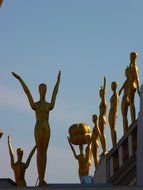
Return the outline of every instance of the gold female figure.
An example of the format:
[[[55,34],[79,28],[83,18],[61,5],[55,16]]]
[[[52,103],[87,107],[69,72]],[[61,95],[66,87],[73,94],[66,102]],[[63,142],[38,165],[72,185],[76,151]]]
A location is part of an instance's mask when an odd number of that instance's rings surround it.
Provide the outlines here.
[[[138,72],[138,68],[136,62],[137,57],[137,53],[133,52],[131,52],[130,57],[130,67],[129,65],[130,71],[130,75],[129,79],[130,87],[129,99],[130,111],[131,117],[131,121],[134,122],[136,118],[135,108],[134,101],[135,92],[137,91],[139,96],[140,96],[139,81]]]
[[[99,92],[99,95],[101,99],[101,102],[99,108],[99,129],[101,133],[102,139],[103,139],[105,148],[103,153],[105,154],[106,150],[106,143],[104,131],[105,130],[106,120],[107,105],[106,96],[106,79],[104,76],[104,81],[103,88],[102,86]]]
[[[104,143],[105,143],[105,142],[102,135],[101,135],[98,125],[98,117],[97,115],[93,115],[92,118],[93,124],[94,122],[94,127],[92,133],[91,142],[92,148],[92,152],[94,160],[95,171],[97,169],[99,162],[98,157],[98,153],[99,141],[99,139],[103,150],[103,153],[100,155],[103,155],[106,151],[106,147]]]
[[[123,128],[124,134],[128,129],[128,123],[127,114],[129,105],[129,101],[130,87],[130,81],[129,83],[130,77],[130,69],[128,66],[125,71],[125,73],[126,79],[124,83],[119,91],[119,97],[122,91],[124,92],[122,99],[121,105],[121,109],[123,120]]]
[[[109,114],[108,118],[111,132],[111,136],[113,147],[115,147],[117,141],[116,130],[115,132],[116,122],[118,109],[119,97],[118,93],[116,92],[118,85],[118,83],[116,82],[112,82],[111,84],[111,88],[113,92],[113,94],[110,99],[110,107]]]
[[[50,135],[49,115],[49,113],[54,107],[56,98],[58,91],[60,80],[60,78],[61,72],[59,71],[56,84],[54,88],[52,96],[51,103],[49,103],[45,100],[46,90],[46,84],[40,84],[39,87],[40,100],[38,102],[34,102],[33,98],[27,86],[20,76],[13,72],[12,73],[15,78],[18,79],[22,86],[24,91],[26,94],[29,101],[31,107],[35,112],[36,117],[35,134],[35,138],[37,149],[37,165],[39,181],[39,186],[43,186],[47,184],[44,179],[46,166],[47,160],[47,151],[49,143]]]

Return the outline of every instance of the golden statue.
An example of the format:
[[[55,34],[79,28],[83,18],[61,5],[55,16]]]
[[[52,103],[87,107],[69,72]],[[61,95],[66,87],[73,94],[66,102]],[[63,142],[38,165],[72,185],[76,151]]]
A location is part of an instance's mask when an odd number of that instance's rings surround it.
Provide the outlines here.
[[[136,90],[137,90],[139,96],[140,96],[139,81],[138,72],[138,68],[136,62],[137,57],[137,53],[133,52],[131,52],[130,55],[130,67],[129,65],[130,70],[130,74],[129,81],[130,85],[129,100],[130,109],[131,117],[131,121],[134,122],[136,118],[135,107],[134,102],[134,98]]]
[[[117,137],[115,129],[116,125],[117,113],[118,109],[119,97],[118,93],[116,92],[118,85],[118,83],[116,82],[112,82],[111,84],[111,88],[113,92],[113,94],[110,99],[110,107],[109,114],[108,118],[111,131],[111,136],[113,147],[115,147],[117,141]]]
[[[106,150],[106,143],[104,131],[105,130],[106,120],[107,105],[106,98],[106,79],[104,76],[104,81],[103,88],[102,86],[99,92],[99,95],[101,99],[101,102],[99,108],[99,129],[101,133],[102,138],[104,143],[103,142],[104,146],[104,149],[103,154],[105,154]]]
[[[123,120],[123,126],[124,134],[128,129],[128,123],[127,114],[129,105],[129,101],[130,85],[129,81],[130,79],[130,69],[128,66],[125,71],[125,73],[126,79],[124,83],[119,91],[119,96],[121,93],[123,89],[124,93],[124,94],[122,98],[121,107],[122,114]]]
[[[43,84],[43,83],[39,85],[40,100],[38,102],[34,102],[33,98],[28,88],[25,83],[20,76],[16,74],[13,71],[12,73],[15,78],[18,79],[22,86],[27,96],[31,107],[35,112],[36,117],[35,134],[35,138],[37,149],[37,166],[38,170],[39,186],[42,186],[47,185],[47,184],[44,179],[46,166],[47,160],[47,151],[49,143],[50,135],[49,115],[49,113],[54,107],[60,81],[60,78],[61,72],[59,71],[56,84],[53,91],[51,102],[49,103],[45,100],[46,90],[46,84]]]
[[[130,55],[130,64],[126,69],[125,73],[126,77],[126,79],[124,83],[119,92],[119,96],[121,93],[123,89],[124,91],[124,95],[123,97],[121,106],[123,119],[123,123],[124,133],[127,131],[128,127],[128,122],[127,117],[128,107],[130,106],[131,121],[134,122],[136,118],[135,110],[134,99],[135,93],[137,89],[138,95],[140,95],[139,85],[138,68],[136,62],[137,57],[137,53],[133,52]]]
[[[91,142],[92,148],[92,152],[94,160],[94,165],[96,170],[97,168],[99,163],[97,149],[98,151],[99,143],[98,139],[100,139],[101,144],[103,151],[101,155],[104,155],[106,151],[106,147],[104,143],[105,143],[105,142],[102,135],[101,135],[98,125],[98,117],[97,115],[93,115],[92,118],[93,124],[94,122],[94,127],[92,133]]]
[[[16,184],[19,186],[26,186],[25,176],[25,172],[29,165],[32,157],[36,149],[36,146],[34,146],[34,147],[30,153],[26,162],[27,163],[23,163],[22,161],[23,153],[23,149],[21,148],[17,148],[17,158],[18,156],[17,162],[14,162],[14,152],[10,141],[10,137],[8,135],[8,143],[9,151],[11,162],[11,166],[14,172],[15,180]]]
[[[90,141],[85,150],[85,154],[84,152],[84,148],[83,145],[79,145],[79,149],[80,153],[81,154],[77,155],[73,146],[70,140],[71,139],[67,137],[68,139],[68,143],[69,141],[70,146],[75,158],[78,160],[78,166],[79,164],[78,172],[80,180],[82,180],[80,179],[84,176],[89,176],[90,169],[91,165],[92,152],[91,151],[91,141]]]

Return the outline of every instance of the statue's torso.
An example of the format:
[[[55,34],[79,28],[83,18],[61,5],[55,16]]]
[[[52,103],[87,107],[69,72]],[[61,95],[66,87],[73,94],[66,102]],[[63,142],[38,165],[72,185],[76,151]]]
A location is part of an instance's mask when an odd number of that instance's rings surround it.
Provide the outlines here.
[[[111,99],[110,100],[110,109],[109,114],[115,114],[116,116],[117,112],[118,105],[119,99],[117,92],[116,94],[112,95]]]
[[[39,102],[41,101],[35,103],[36,107],[35,111],[36,115],[36,117],[37,121],[43,122],[42,121],[44,122],[45,120],[47,122],[49,118],[50,104],[47,102]]]
[[[85,154],[82,154],[78,155],[78,156],[77,160],[78,158],[79,168],[79,176],[87,176],[89,171],[89,167],[91,167],[89,165]]]
[[[25,174],[26,168],[25,164],[21,162],[16,162],[13,166],[14,173],[16,182],[18,185],[25,185],[26,183],[24,177],[25,179]]]

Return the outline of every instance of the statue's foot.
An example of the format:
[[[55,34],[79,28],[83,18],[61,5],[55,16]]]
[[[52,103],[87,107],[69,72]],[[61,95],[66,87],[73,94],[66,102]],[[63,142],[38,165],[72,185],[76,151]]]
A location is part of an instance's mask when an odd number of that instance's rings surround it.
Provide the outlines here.
[[[45,182],[47,181],[41,180],[43,181],[39,181],[39,185],[37,186],[45,186],[49,185]]]

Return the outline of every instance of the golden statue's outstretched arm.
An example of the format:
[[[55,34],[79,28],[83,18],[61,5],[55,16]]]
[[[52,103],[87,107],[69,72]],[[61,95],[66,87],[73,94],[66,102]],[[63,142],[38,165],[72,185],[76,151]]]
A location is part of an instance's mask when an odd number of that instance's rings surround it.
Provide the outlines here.
[[[56,98],[58,91],[60,80],[61,72],[60,70],[57,78],[57,81],[53,91],[51,102],[51,111],[54,107]]]
[[[77,156],[74,148],[70,141],[69,137],[67,137],[69,144],[74,155],[77,160]]]
[[[36,148],[36,144],[30,153],[26,162],[26,166],[25,164],[26,168],[28,168],[29,165],[32,157],[37,147]]]
[[[105,98],[106,92],[106,78],[104,77],[103,92],[103,101],[106,105],[106,96]]]
[[[120,90],[119,91],[119,97],[121,93],[125,87],[127,82],[127,79],[123,84]]]
[[[91,162],[92,155],[91,146],[91,139],[87,146],[85,151],[86,153],[86,159],[87,163],[90,162]]]
[[[25,83],[20,76],[13,72],[12,71],[12,75],[17,79],[18,79],[22,86],[24,91],[26,94],[28,98],[30,105],[33,110],[35,110],[35,104],[32,96],[30,92],[30,91]]]
[[[14,153],[10,140],[10,136],[8,136],[8,143],[9,151],[11,162],[11,166],[13,169],[14,161]]]

